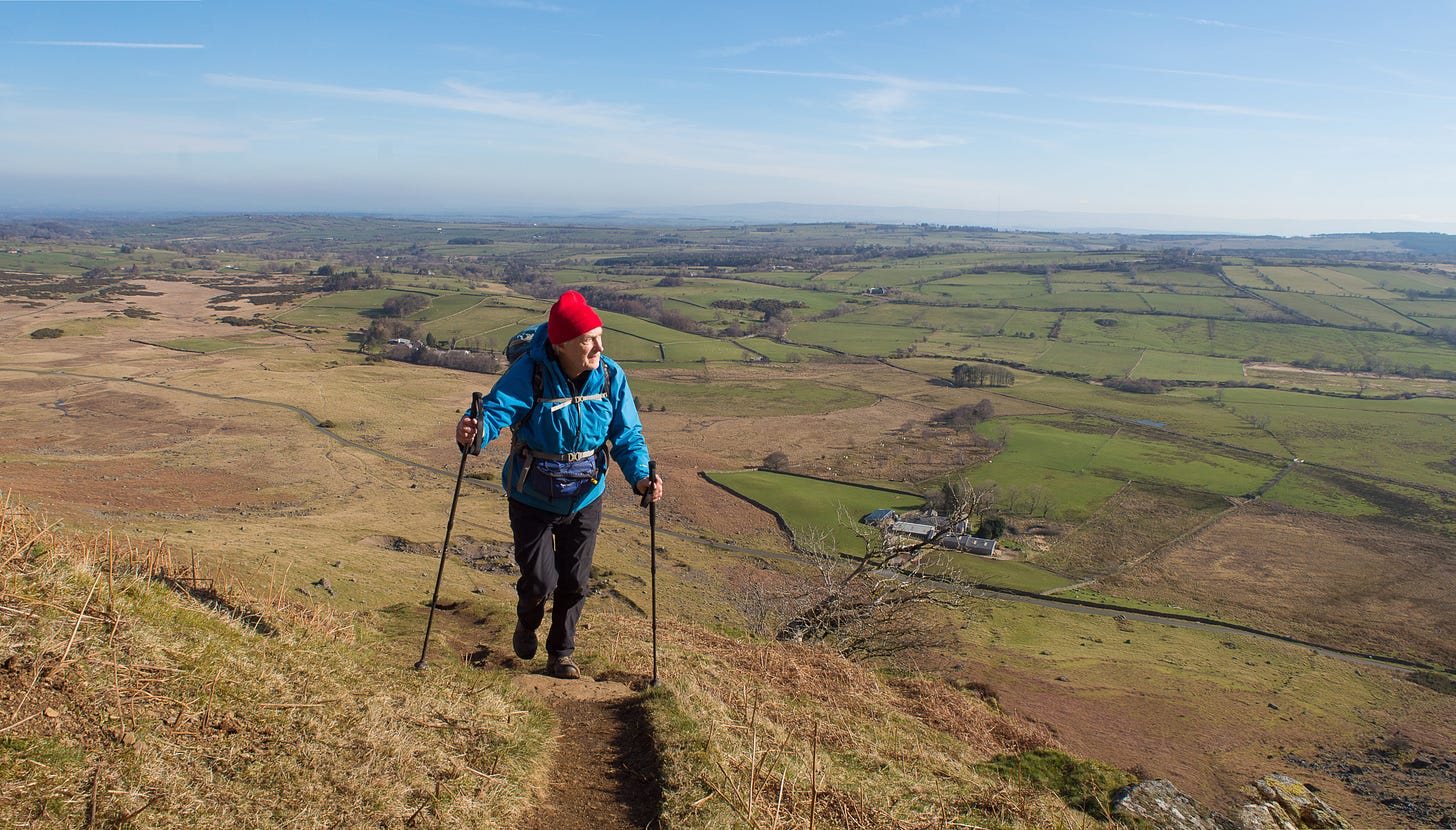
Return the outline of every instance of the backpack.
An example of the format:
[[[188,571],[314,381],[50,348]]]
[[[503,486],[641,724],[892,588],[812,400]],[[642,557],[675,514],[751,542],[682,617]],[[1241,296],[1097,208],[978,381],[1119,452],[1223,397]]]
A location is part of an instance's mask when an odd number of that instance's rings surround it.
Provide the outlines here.
[[[537,325],[532,325],[520,331],[509,339],[504,351],[508,368],[530,351]],[[533,395],[532,408],[515,423],[510,426],[513,448],[519,447],[518,430],[530,416],[537,402],[541,397],[544,389],[543,370],[539,362],[533,364],[532,387]]]
[[[509,340],[505,348],[505,354],[508,365],[514,364],[519,358],[529,352],[533,338],[538,326],[533,325],[520,331]]]

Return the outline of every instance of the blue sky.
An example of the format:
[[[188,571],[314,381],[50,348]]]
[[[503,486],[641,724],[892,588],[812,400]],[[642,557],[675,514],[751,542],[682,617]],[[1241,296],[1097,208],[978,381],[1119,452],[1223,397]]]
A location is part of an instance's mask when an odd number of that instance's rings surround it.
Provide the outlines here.
[[[627,210],[766,202],[924,207],[1014,214],[1024,211],[1218,218],[1268,230],[1456,230],[1456,0],[1392,2],[843,2],[587,2],[583,0],[441,0],[434,2],[273,2],[264,0],[0,0],[0,210],[346,210],[390,213]]]

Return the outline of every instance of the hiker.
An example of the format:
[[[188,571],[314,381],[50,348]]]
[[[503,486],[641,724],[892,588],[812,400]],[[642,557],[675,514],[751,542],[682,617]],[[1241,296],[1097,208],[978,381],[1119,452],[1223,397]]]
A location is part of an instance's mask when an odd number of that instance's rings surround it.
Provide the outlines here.
[[[482,424],[466,414],[457,425],[456,440],[461,447],[479,446],[509,427],[514,439],[502,471],[514,541],[514,556],[521,573],[517,586],[517,623],[512,639],[514,653],[523,660],[532,660],[538,648],[537,629],[543,620],[547,600],[554,597],[546,643],[548,675],[566,680],[581,676],[573,659],[575,631],[587,593],[593,550],[601,517],[609,455],[645,504],[662,498],[662,479],[649,473],[649,455],[627,378],[621,367],[603,353],[603,322],[579,292],[566,290],[551,307],[547,321],[519,335],[513,343],[524,347],[503,374],[483,400]]]

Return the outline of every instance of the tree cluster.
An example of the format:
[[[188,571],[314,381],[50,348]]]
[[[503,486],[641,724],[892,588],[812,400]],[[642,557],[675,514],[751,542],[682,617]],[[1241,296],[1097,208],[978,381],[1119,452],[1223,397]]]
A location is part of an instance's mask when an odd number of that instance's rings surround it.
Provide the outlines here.
[[[975,363],[958,365],[952,369],[952,384],[957,387],[978,387],[991,386],[1008,387],[1015,384],[1015,376],[1012,371],[1002,366]]]
[[[983,399],[975,404],[964,404],[940,413],[932,419],[933,423],[958,429],[968,429],[994,417],[994,407],[989,399]]]
[[[1162,392],[1166,384],[1161,380],[1145,378],[1108,378],[1103,381],[1104,386],[1120,391],[1139,394],[1147,394],[1154,395]]]
[[[385,317],[398,318],[405,317],[428,308],[430,301],[425,295],[410,293],[388,298],[382,305],[381,312]]]
[[[391,344],[384,347],[382,354],[389,359],[425,366],[434,366],[463,371],[488,374],[499,373],[503,368],[503,360],[498,354],[491,352],[469,352],[462,350],[446,350],[424,347],[417,349],[412,346],[400,344]]]
[[[386,286],[386,280],[376,274],[366,273],[361,275],[359,271],[353,270],[336,273],[332,266],[324,265],[319,267],[317,274],[323,278],[319,285],[318,290],[329,293],[350,290],[378,289]]]
[[[363,336],[361,346],[365,348],[379,347],[391,339],[415,339],[416,330],[413,325],[398,319],[383,318],[373,320]]]

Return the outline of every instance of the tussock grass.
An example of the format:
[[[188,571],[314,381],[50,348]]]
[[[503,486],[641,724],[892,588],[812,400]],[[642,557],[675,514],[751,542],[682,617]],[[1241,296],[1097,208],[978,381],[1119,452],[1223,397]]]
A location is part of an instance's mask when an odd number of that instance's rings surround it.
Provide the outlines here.
[[[0,827],[510,827],[543,782],[550,723],[544,712],[515,698],[497,678],[445,662],[418,674],[380,657],[382,643],[364,620],[276,601],[224,595],[177,563],[165,545],[138,546],[130,540],[69,533],[5,498],[0,513]]]
[[[1045,727],[1010,717],[977,695],[919,674],[877,671],[815,647],[734,638],[677,623],[660,631],[660,684],[645,698],[664,777],[662,816],[664,828],[927,830],[931,828],[1078,828],[1103,826],[1085,813],[1070,808],[1043,782],[1027,783],[979,766],[993,759],[1057,746]],[[595,627],[604,641],[593,644],[597,658],[641,677],[648,670],[640,644],[641,620],[601,616]]]

